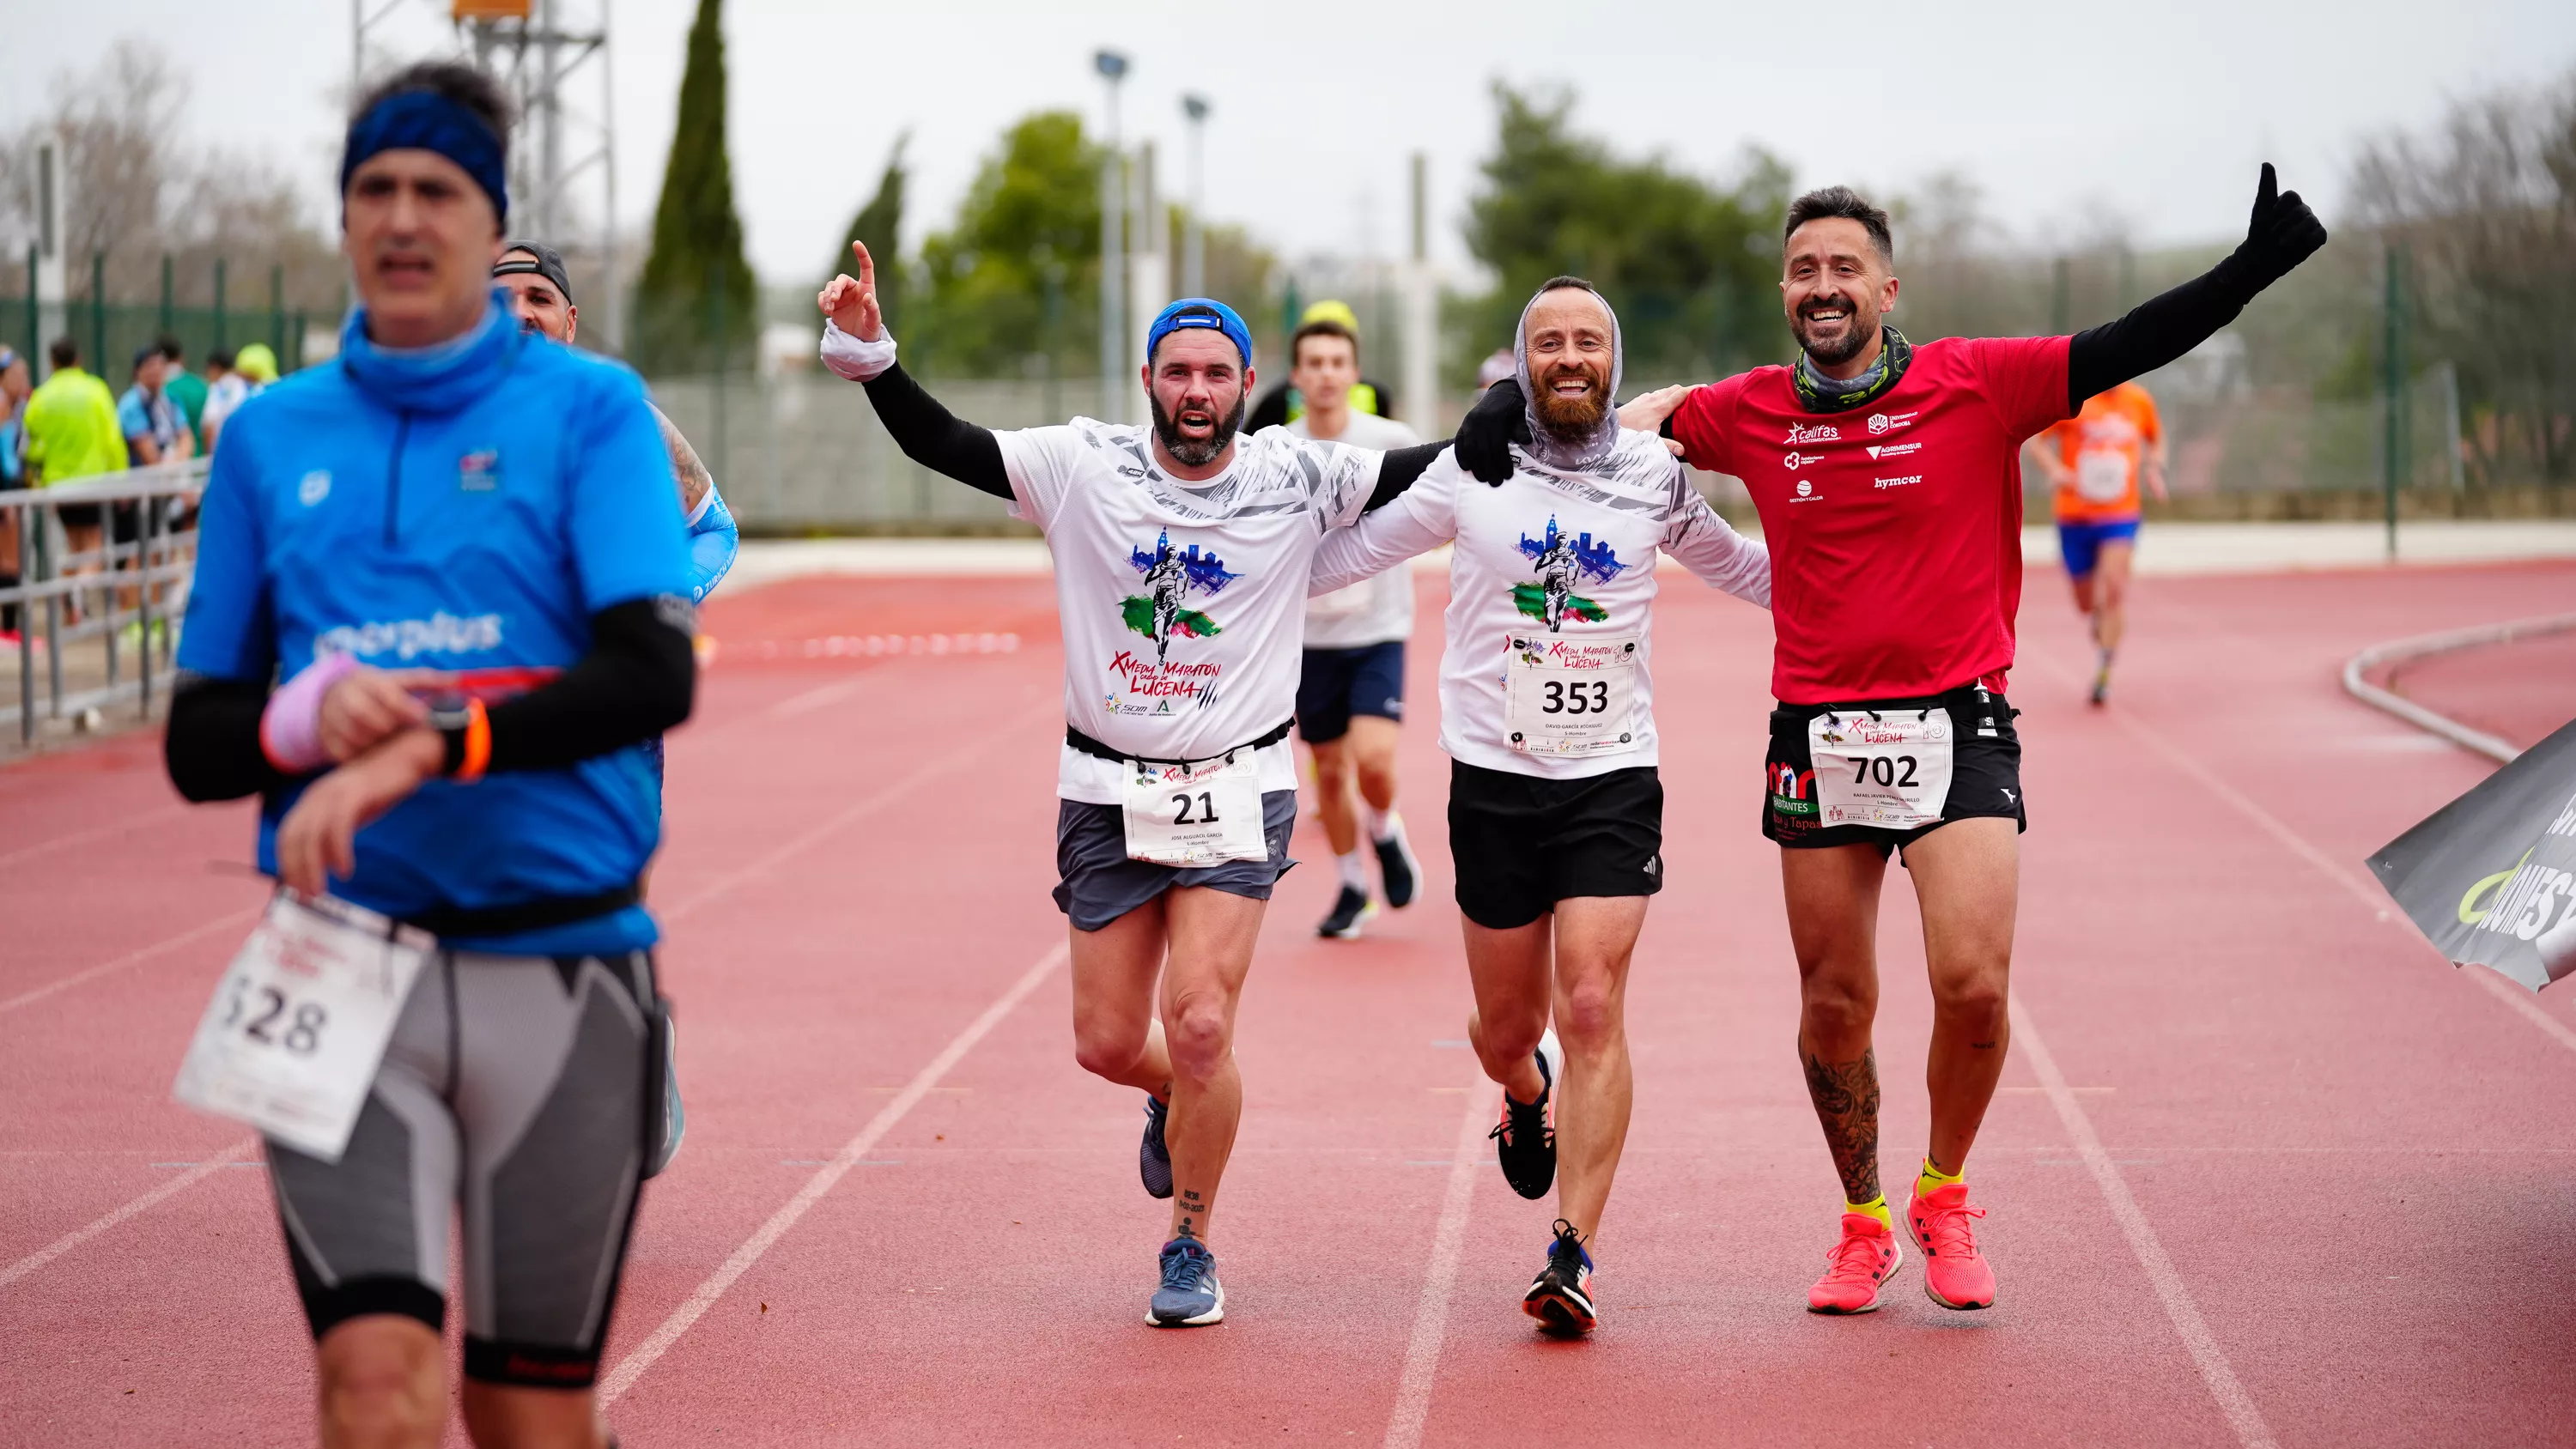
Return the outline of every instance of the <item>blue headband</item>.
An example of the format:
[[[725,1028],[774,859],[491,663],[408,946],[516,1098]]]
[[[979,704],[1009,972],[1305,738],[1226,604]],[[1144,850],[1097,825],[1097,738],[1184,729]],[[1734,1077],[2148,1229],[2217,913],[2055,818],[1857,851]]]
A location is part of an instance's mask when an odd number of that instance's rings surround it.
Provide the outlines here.
[[[1149,327],[1145,360],[1150,364],[1161,341],[1176,330],[1196,328],[1217,330],[1236,346],[1246,366],[1250,366],[1252,349],[1248,328],[1236,312],[1221,302],[1203,298],[1190,298],[1174,302],[1160,312]]]
[[[505,153],[500,138],[482,118],[451,98],[433,91],[411,90],[388,96],[354,121],[347,132],[339,185],[345,197],[352,173],[367,160],[386,150],[417,149],[433,151],[460,166],[490,198],[498,219],[506,219],[508,208],[505,175]]]

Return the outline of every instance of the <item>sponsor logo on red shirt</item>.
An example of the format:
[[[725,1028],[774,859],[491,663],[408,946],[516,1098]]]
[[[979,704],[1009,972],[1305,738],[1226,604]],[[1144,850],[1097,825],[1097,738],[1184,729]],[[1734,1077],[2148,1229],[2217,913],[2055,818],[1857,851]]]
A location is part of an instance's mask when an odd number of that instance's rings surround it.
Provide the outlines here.
[[[1875,436],[1892,430],[1910,426],[1918,415],[1913,412],[1895,414],[1873,413],[1867,420],[1868,431]]]
[[[1839,429],[1833,424],[1804,425],[1792,423],[1784,442],[1791,445],[1812,442],[1839,441]]]

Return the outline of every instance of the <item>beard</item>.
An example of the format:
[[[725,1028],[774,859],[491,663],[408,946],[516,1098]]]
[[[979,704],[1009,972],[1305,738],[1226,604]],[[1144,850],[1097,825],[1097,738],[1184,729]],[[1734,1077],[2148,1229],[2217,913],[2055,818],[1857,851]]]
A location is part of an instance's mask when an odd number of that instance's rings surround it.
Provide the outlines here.
[[[1533,377],[1536,394],[1533,407],[1540,425],[1555,439],[1570,443],[1587,441],[1598,431],[1608,411],[1608,380],[1605,371],[1591,365],[1561,362],[1551,367],[1544,377]],[[1576,378],[1585,382],[1588,390],[1580,396],[1568,397],[1555,392],[1557,382]]]
[[[1158,395],[1149,392],[1149,404],[1156,436],[1168,453],[1182,465],[1195,468],[1207,465],[1219,457],[1234,440],[1246,416],[1247,398],[1239,393],[1232,412],[1219,418],[1209,437],[1204,440],[1192,440],[1184,437],[1174,416],[1165,410]]]
[[[1807,355],[1820,365],[1833,366],[1849,361],[1865,349],[1879,331],[1879,315],[1856,298],[1824,296],[1806,299],[1792,319],[1793,335]],[[1824,344],[1816,341],[1808,320],[1811,310],[1838,309],[1845,312],[1845,329],[1840,337]]]

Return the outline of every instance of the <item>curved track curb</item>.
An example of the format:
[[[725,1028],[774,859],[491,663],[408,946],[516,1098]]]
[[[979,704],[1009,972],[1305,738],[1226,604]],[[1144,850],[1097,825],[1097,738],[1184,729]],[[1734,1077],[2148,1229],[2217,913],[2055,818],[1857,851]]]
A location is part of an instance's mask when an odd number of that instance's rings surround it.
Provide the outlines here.
[[[2374,667],[2456,650],[2576,630],[2576,614],[2560,614],[2479,626],[2397,640],[2365,648],[2348,659],[2342,671],[2342,685],[2353,697],[2472,751],[2506,764],[2518,757],[2520,749],[2503,740],[2468,727],[2370,682],[2364,677]]]

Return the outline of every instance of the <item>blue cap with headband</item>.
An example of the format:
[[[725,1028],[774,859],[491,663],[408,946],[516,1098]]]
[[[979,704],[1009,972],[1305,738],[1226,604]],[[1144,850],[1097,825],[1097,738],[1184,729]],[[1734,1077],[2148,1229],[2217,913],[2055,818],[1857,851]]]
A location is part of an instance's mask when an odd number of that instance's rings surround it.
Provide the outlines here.
[[[345,142],[339,184],[345,196],[351,176],[360,165],[381,152],[394,149],[417,149],[435,152],[461,167],[490,198],[498,219],[506,219],[508,208],[505,175],[505,150],[501,139],[484,119],[459,102],[436,91],[402,90],[381,100],[351,123]]]
[[[1252,349],[1248,328],[1238,314],[1224,303],[1204,298],[1189,298],[1173,302],[1157,315],[1149,328],[1145,358],[1149,365],[1161,341],[1175,331],[1191,328],[1216,329],[1236,346],[1246,366],[1250,365]]]

